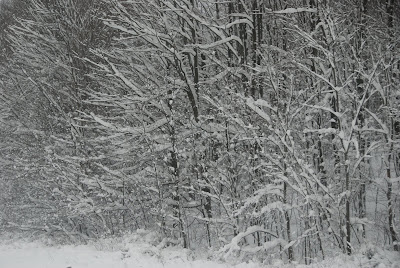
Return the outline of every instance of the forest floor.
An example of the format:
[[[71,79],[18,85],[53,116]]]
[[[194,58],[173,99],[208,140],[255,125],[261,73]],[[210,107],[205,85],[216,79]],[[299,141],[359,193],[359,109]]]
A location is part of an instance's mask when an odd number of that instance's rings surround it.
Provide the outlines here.
[[[355,267],[370,268],[400,268],[400,254],[393,252],[379,252],[370,260],[360,253],[350,257],[343,255],[339,255],[333,258],[307,266],[303,264],[284,264],[281,260],[272,261],[268,264],[263,264],[251,262],[236,264],[225,262],[208,260],[207,254],[195,254],[191,251],[176,247],[159,248],[153,245],[144,239],[131,238],[129,239],[105,239],[84,245],[54,245],[50,241],[30,242],[19,239],[19,240],[2,239],[0,243],[0,268],[122,268],[225,268],[229,267],[244,268],[276,268],[280,267],[289,268],[351,268]]]

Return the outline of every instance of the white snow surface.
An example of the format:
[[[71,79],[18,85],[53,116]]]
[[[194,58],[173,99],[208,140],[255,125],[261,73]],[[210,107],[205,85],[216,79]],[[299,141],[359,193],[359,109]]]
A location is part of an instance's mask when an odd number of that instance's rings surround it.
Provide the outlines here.
[[[105,239],[100,242],[89,243],[88,245],[51,245],[51,243],[18,241],[8,242],[0,242],[0,268],[109,268],[181,268],[185,267],[196,268],[224,268],[228,267],[245,268],[258,268],[261,264],[251,263],[246,263],[234,265],[203,259],[195,260],[190,251],[177,247],[158,248],[145,241],[141,241],[136,239],[120,239],[123,241],[117,241],[114,239]]]
[[[331,268],[352,268],[358,267],[400,268],[400,254],[394,252],[380,251],[371,259],[366,258],[363,254],[359,253],[353,256],[342,255],[309,265],[299,264],[286,264],[282,261],[277,260],[262,264],[254,262],[235,264],[231,263],[208,260],[206,257],[214,254],[209,252],[205,254],[195,254],[194,252],[177,247],[170,247],[164,248],[154,245],[154,236],[148,233],[144,235],[129,235],[123,238],[105,239],[84,245],[53,245],[51,241],[31,242],[20,240],[14,240],[0,239],[0,268],[115,268],[204,268],[225,268],[229,267],[242,268]]]

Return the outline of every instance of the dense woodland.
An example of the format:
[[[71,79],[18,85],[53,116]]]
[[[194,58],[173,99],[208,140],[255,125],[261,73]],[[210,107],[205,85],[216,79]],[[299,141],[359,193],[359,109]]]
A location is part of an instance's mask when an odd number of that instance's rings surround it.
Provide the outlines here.
[[[1,0],[0,12],[0,232],[20,231],[35,235],[46,235],[56,240],[80,243],[101,237],[119,235],[138,229],[150,229],[158,232],[164,244],[177,244],[190,249],[212,247],[224,258],[235,257],[262,260],[272,257],[307,263],[341,252],[350,254],[369,245],[400,251],[400,0],[199,0]]]

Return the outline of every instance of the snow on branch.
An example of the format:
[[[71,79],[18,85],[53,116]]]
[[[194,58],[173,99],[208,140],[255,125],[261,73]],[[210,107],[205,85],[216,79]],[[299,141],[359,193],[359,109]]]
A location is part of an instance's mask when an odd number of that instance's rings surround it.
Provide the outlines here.
[[[152,124],[144,125],[140,127],[118,127],[110,123],[105,121],[97,116],[95,114],[91,113],[91,117],[98,123],[103,126],[109,129],[120,132],[134,135],[135,136],[145,133],[148,133],[153,131],[168,123],[169,122],[167,118],[163,118],[157,121]]]
[[[271,124],[272,121],[271,120],[270,116],[259,107],[255,105],[260,104],[259,102],[257,103],[251,98],[247,98],[246,102],[247,106],[257,113],[260,116],[266,121],[267,121],[267,123]],[[265,103],[261,103],[263,104]],[[264,106],[266,105],[262,105]]]
[[[254,28],[253,23],[252,24],[251,20],[247,19],[239,19],[237,20],[236,20],[232,22],[225,25],[225,29],[228,29],[234,26],[234,25],[241,24],[247,24],[251,27],[249,28]]]
[[[266,250],[281,245],[283,246],[287,244],[286,240],[280,239],[279,239],[277,235],[270,231],[265,229],[261,226],[251,226],[244,232],[239,233],[239,234],[232,239],[230,243],[224,246],[220,251],[221,253],[225,253],[223,258],[227,259],[236,251],[244,250],[245,251],[249,252],[249,249],[252,253],[254,250],[258,251],[263,249]],[[257,232],[260,232],[268,234],[276,238],[278,238],[270,242],[266,242],[261,246],[250,249],[249,247],[245,247],[241,248],[239,245],[240,241],[247,236]]]
[[[232,35],[234,36],[227,37],[225,38],[212,43],[201,45],[203,44],[198,44],[194,45],[201,49],[206,50],[222,45],[226,43],[228,43],[232,41],[236,41],[240,44],[242,44],[242,42],[238,36]]]
[[[286,8],[286,9],[275,11],[270,10],[272,9],[267,10],[268,13],[279,14],[292,14],[304,12],[316,13],[317,11],[317,9],[315,8]]]

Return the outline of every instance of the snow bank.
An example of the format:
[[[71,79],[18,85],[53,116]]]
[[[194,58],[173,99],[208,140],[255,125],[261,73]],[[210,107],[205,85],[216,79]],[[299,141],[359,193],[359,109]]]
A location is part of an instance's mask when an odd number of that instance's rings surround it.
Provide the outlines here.
[[[192,252],[178,247],[170,247],[164,248],[158,246],[156,237],[150,233],[137,233],[123,238],[105,239],[85,245],[73,246],[75,245],[50,245],[44,242],[30,242],[22,241],[12,242],[2,241],[0,247],[0,268],[65,268],[69,267],[74,268],[139,268],[180,268],[187,267],[196,268],[211,267],[220,268],[233,267],[229,265],[207,260],[195,260]],[[254,263],[249,264],[241,264],[234,267],[241,268],[256,268],[261,267]]]
[[[189,267],[194,268],[225,268],[229,267],[244,268],[329,268],[351,268],[355,267],[372,268],[400,268],[400,253],[376,249],[365,251],[350,257],[343,255],[310,265],[294,264],[285,264],[279,259],[268,264],[244,263],[235,265],[208,260],[204,257],[200,260],[193,252],[176,246],[166,247],[155,234],[139,231],[138,233],[127,235],[122,238],[104,239],[85,245],[75,246],[71,245],[55,246],[48,242],[25,242],[20,240],[16,242],[0,238],[0,268],[126,268],[185,268]]]

